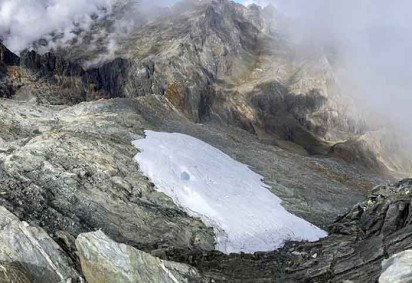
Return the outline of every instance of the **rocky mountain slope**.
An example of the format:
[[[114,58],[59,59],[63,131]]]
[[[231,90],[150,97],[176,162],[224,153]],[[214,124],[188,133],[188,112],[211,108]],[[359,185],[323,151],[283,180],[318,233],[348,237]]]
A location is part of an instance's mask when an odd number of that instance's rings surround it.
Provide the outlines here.
[[[57,56],[49,53],[41,56],[31,52],[23,52],[21,65],[34,71],[35,79],[21,70],[15,70],[13,74],[20,80],[35,80],[37,85],[35,91],[25,85],[17,92],[17,97],[35,96],[40,103],[65,104],[102,98],[143,96],[154,94],[163,95],[188,118],[196,122],[214,122],[228,124],[242,128],[256,135],[262,141],[305,155],[309,154],[337,156],[351,162],[356,162],[379,172],[403,173],[406,177],[412,168],[409,161],[410,154],[401,142],[394,142],[372,124],[367,122],[349,96],[342,94],[334,71],[333,56],[316,50],[303,52],[293,44],[276,19],[280,16],[270,7],[263,9],[255,5],[246,7],[229,1],[186,1],[148,19],[144,17],[130,18],[130,14],[135,8],[125,0],[117,3],[112,15],[99,20],[90,31],[79,34],[82,39],[53,51]],[[135,24],[123,32],[117,31],[119,23],[130,22]],[[107,49],[109,40],[116,40],[115,54]],[[351,155],[350,151],[358,151],[357,155]]]
[[[325,54],[299,54],[273,20],[273,10],[251,6],[247,8],[227,0],[214,0],[176,6],[156,17],[139,21],[131,30],[119,37],[116,52],[108,56],[106,48],[88,48],[84,46],[107,42],[118,17],[123,17],[124,3],[103,23],[99,21],[87,35],[92,37],[91,41],[80,41],[45,54],[27,50],[17,56],[0,43],[0,213],[4,222],[0,227],[0,282],[55,282],[83,277],[89,282],[102,282],[101,275],[113,282],[167,282],[339,282],[345,279],[372,281],[379,277],[383,259],[410,247],[409,234],[410,181],[376,189],[368,201],[361,203],[376,185],[393,182],[394,178],[409,172],[410,160],[400,144],[381,137],[380,130],[372,127],[352,109],[352,104],[338,89],[331,62]],[[287,210],[330,232],[329,236],[315,243],[287,243],[283,249],[273,252],[225,255],[215,251],[215,232],[199,219],[190,216],[157,188],[140,170],[134,158],[138,150],[130,142],[144,137],[144,130],[183,133],[202,140],[262,175],[271,192],[278,196]],[[95,34],[92,30],[101,30],[104,23],[105,32]]]

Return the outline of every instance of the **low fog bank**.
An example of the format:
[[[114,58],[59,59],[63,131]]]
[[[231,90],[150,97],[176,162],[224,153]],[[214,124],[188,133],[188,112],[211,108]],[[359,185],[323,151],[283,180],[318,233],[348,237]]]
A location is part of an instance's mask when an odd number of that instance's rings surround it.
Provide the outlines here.
[[[10,50],[16,53],[21,52],[24,48],[29,48],[33,42],[43,38],[45,40],[53,36],[60,37],[63,42],[67,42],[74,38],[79,31],[88,29],[92,22],[98,18],[103,16],[111,11],[112,4],[112,0],[93,0],[89,1],[75,0],[0,0],[0,38]]]
[[[405,0],[393,2],[382,0],[351,0],[341,1],[319,0],[277,0],[269,1],[246,1],[265,5],[269,3],[273,4],[286,19],[288,33],[296,44],[311,48],[323,48],[327,53],[332,50],[337,78],[344,93],[352,96],[371,122],[377,125],[391,125],[396,127],[399,135],[406,137],[406,141],[412,145],[412,63],[412,2]]]
[[[9,49],[18,54],[25,49],[34,49],[40,53],[44,53],[48,51],[75,45],[81,45],[85,37],[87,48],[95,50],[105,50],[101,57],[112,56],[118,47],[117,42],[120,37],[128,34],[136,25],[140,24],[149,18],[161,14],[174,1],[164,0],[151,1],[147,0],[92,0],[88,1],[78,0],[0,0],[0,39]]]

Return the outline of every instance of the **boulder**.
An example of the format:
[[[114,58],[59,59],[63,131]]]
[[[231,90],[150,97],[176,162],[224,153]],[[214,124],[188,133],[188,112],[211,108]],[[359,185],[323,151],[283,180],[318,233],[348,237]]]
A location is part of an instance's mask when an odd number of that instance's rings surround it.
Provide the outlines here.
[[[176,283],[181,282],[201,282],[202,278],[196,269],[187,265],[168,261],[164,261],[127,245],[118,243],[112,240],[101,231],[98,231],[79,235],[76,241],[76,245],[80,259],[83,272],[88,283],[98,283],[102,282],[111,283],[124,283],[128,282],[133,283],[167,283],[172,282]]]
[[[72,261],[66,256],[64,252],[43,229],[31,226],[25,222],[19,220],[18,218],[3,207],[0,207],[0,282],[36,282],[43,283],[70,282],[70,280],[79,279],[80,277],[76,270],[72,267],[73,265]]]
[[[379,279],[379,283],[405,283],[412,282],[412,250],[407,250],[400,253],[396,254],[392,256],[388,259],[382,262],[382,273]]]

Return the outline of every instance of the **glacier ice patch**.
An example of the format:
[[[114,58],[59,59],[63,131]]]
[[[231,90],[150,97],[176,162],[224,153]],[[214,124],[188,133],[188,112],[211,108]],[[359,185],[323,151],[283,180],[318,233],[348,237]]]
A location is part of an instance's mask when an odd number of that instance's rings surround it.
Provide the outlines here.
[[[263,177],[254,172],[245,165],[233,159],[221,151],[208,144],[193,137],[184,134],[146,131],[146,138],[132,142],[141,151],[135,157],[142,171],[155,184],[157,189],[170,197],[190,215],[201,218],[205,224],[213,227],[216,235],[216,248],[225,253],[267,251],[276,249],[282,246],[286,240],[305,240],[314,241],[327,235],[325,231],[290,213],[282,207],[280,198],[269,191],[267,187],[262,181]]]

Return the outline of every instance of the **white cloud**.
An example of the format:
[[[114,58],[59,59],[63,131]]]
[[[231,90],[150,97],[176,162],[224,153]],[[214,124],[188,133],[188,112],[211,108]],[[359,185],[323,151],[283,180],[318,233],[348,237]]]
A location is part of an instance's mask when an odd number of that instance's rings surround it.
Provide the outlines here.
[[[19,52],[30,45],[34,41],[52,32],[58,32],[63,34],[61,35],[69,40],[73,35],[72,31],[77,28],[87,28],[91,21],[91,14],[103,14],[111,9],[112,0],[10,0],[0,0],[0,37],[9,48],[15,52]]]
[[[319,0],[276,0],[277,8],[284,14],[291,18],[293,36],[300,40],[312,43],[319,46],[333,46],[339,57],[341,65],[346,70],[345,77],[340,77],[347,93],[352,95],[370,111],[383,113],[395,120],[397,124],[405,126],[411,131],[410,115],[412,107],[412,66],[411,62],[412,36],[412,2],[408,0],[401,0],[394,2],[383,0],[351,0],[341,1]]]
[[[243,3],[243,5],[247,6],[252,4],[256,4],[261,6],[264,7],[272,3],[273,3],[273,1],[267,0],[245,0]]]

